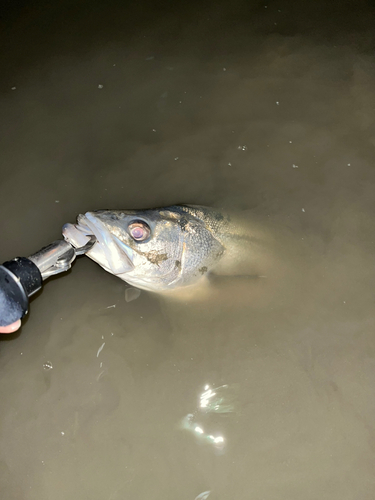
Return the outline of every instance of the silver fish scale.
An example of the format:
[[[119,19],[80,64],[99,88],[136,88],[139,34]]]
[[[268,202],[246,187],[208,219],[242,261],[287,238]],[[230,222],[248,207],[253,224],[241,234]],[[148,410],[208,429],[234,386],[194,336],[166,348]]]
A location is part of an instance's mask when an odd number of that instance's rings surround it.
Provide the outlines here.
[[[213,266],[224,252],[224,248],[221,244],[200,222],[190,221],[186,229],[185,244],[185,250],[183,260],[183,268],[184,282],[191,281],[192,278],[196,278],[197,276],[206,274]]]
[[[215,237],[221,241],[222,237],[228,232],[230,220],[228,216],[214,209],[208,207],[189,205],[183,205],[179,206],[169,207],[181,213],[186,213],[192,216],[201,221],[203,221],[206,227]]]

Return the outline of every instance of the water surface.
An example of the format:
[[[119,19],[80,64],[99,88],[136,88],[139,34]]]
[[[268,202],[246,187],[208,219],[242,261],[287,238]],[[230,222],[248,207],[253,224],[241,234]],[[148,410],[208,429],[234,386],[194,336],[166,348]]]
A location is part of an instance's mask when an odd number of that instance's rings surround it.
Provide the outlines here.
[[[208,491],[210,500],[316,500],[369,500],[373,498],[375,445],[374,266],[374,12],[366,2],[280,2],[218,2],[128,6],[123,3],[67,2],[34,6],[4,4],[1,63],[0,128],[2,262],[17,255],[28,255],[60,236],[63,223],[74,221],[77,213],[103,208],[144,208],[182,202],[220,206],[253,214],[271,237],[272,266],[264,265],[264,280],[243,281],[229,280],[204,300],[186,303],[161,301],[157,296],[144,292],[135,301],[125,301],[125,284],[82,257],[68,275],[48,281],[19,333],[1,338],[0,481],[1,497],[11,500],[107,499],[191,500]],[[206,387],[229,386],[219,391],[218,410],[202,411],[199,399]]]

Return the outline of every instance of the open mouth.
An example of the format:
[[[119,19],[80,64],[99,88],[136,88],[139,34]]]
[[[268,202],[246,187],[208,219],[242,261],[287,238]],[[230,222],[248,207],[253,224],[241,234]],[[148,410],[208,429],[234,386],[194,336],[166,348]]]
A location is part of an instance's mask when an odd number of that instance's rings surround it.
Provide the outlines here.
[[[134,267],[132,260],[133,254],[132,249],[126,245],[110,232],[106,227],[93,213],[88,212],[84,215],[79,215],[77,219],[78,224],[68,224],[63,227],[63,236],[74,246],[80,245],[86,243],[90,235],[95,235],[96,242],[91,250],[87,251],[87,255],[102,265],[102,262],[112,273],[116,275],[132,271]]]

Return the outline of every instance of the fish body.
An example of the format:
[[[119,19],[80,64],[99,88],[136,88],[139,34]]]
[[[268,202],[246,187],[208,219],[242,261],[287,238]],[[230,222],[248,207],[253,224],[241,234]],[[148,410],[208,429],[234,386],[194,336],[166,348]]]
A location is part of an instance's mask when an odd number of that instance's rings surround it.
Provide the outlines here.
[[[217,210],[208,207],[188,205],[174,205],[163,208],[140,210],[98,210],[77,216],[77,224],[66,224],[63,228],[64,238],[74,246],[79,247],[86,243],[89,235],[94,235],[97,241],[87,255],[107,271],[138,288],[159,293],[194,285],[221,266],[230,256],[236,257],[232,241],[244,239],[233,227],[230,217]]]

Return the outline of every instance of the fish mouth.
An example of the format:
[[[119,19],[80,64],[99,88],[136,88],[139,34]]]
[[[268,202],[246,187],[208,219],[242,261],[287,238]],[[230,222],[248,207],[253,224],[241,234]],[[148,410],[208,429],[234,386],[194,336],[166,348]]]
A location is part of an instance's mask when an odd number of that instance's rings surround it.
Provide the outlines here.
[[[109,231],[103,222],[92,212],[88,212],[84,215],[80,214],[77,218],[77,224],[66,224],[63,228],[63,236],[69,243],[76,247],[81,246],[87,242],[90,235],[95,235],[96,242],[86,255],[97,262],[108,271],[116,275],[130,272],[134,269],[133,258],[133,250],[121,241]]]

